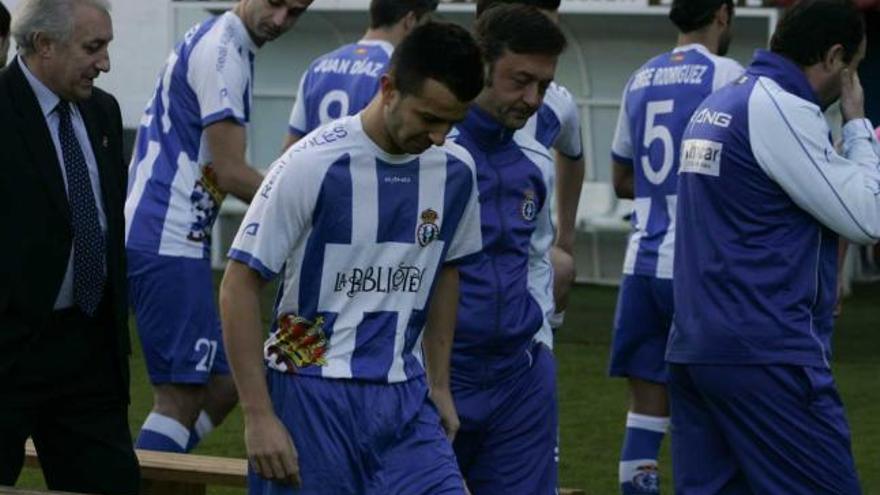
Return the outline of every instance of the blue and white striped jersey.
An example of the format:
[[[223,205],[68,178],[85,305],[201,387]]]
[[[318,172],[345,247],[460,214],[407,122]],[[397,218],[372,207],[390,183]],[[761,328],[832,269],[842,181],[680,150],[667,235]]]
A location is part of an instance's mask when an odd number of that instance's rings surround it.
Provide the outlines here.
[[[707,98],[695,112],[683,136],[679,182],[679,199],[674,288],[676,310],[667,348],[667,361],[678,363],[786,365],[825,367],[829,366],[837,284],[838,234],[860,244],[880,241],[880,155],[870,121],[855,118],[844,124],[842,154],[835,150],[820,101],[801,68],[785,57],[759,49],[745,75]]]
[[[441,264],[460,261],[481,249],[480,216],[473,159],[463,148],[449,141],[442,147],[432,147],[420,155],[388,155],[364,134],[360,114],[323,125],[296,143],[275,162],[250,206],[230,252],[230,257],[249,266],[268,279],[282,273],[282,282],[276,308],[276,322],[264,349],[268,366],[279,371],[332,378],[351,378],[379,382],[402,382],[424,374],[420,339],[427,315],[427,304]]]
[[[390,43],[379,40],[362,40],[357,43],[343,46],[314,60],[301,78],[296,98],[289,121],[289,132],[303,136],[321,125],[342,117],[355,114],[367,106],[379,89],[380,78],[386,71],[393,49]]]
[[[228,119],[245,126],[250,119],[253,78],[253,65],[256,48],[240,18],[231,11],[192,27],[170,55],[161,73],[154,93],[141,120],[129,173],[128,195],[125,207],[127,248],[161,255],[200,258],[209,258],[211,228],[224,197],[215,184],[211,167],[212,158],[206,140],[205,128],[219,121]]]
[[[518,133],[527,134],[546,148],[552,148],[575,161],[583,155],[582,137],[580,122],[580,112],[576,103],[568,90],[555,82],[552,82],[545,93],[543,103],[537,112],[528,120],[526,124]]]
[[[672,278],[675,225],[676,191],[681,136],[693,112],[706,96],[743,74],[743,68],[734,60],[713,55],[702,44],[692,44],[675,48],[650,60],[629,78],[623,93],[617,127],[612,145],[612,160],[634,167],[635,194],[631,233],[623,268],[624,274],[636,274],[667,279]]]

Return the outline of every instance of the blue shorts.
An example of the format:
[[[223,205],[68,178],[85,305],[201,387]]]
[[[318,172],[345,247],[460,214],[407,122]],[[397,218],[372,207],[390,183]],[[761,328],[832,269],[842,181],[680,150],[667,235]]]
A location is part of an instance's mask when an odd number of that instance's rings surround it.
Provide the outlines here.
[[[796,366],[738,366],[670,364],[668,389],[670,394],[673,468],[676,495],[755,494],[857,495],[861,493],[852,455],[849,429],[830,369]]]
[[[450,444],[441,426],[438,412],[428,397],[428,390],[423,377],[400,383],[386,384],[287,374],[269,370],[267,381],[275,412],[291,433],[298,455],[302,485],[297,489],[261,478],[251,470],[249,474],[249,495],[384,495],[395,494],[418,495],[464,495],[464,485]]]
[[[637,378],[657,383],[665,383],[667,379],[665,357],[666,347],[674,310],[672,280],[639,275],[625,275],[620,287],[614,322],[609,374],[613,376]]]
[[[161,256],[128,249],[127,254],[130,297],[151,383],[205,384],[212,374],[228,374],[229,370],[222,342],[221,328],[216,303],[209,260]]]
[[[530,350],[520,372],[511,374],[494,382],[474,380],[453,372],[452,386],[454,399],[461,423],[454,445],[460,468],[472,495],[503,494],[553,495],[557,493],[558,461],[558,414],[555,361],[551,352],[544,344],[536,344]]]

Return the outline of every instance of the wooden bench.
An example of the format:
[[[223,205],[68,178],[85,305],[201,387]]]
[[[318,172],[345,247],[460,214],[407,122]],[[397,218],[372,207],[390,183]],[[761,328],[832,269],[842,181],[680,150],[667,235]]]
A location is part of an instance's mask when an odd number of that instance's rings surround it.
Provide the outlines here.
[[[142,450],[136,450],[140,466],[142,481],[142,495],[205,495],[207,486],[247,487],[247,460],[188,454],[180,454]],[[26,466],[38,468],[39,463],[34,446],[29,439],[26,445]],[[583,490],[578,489],[560,488],[559,495],[586,495]],[[0,495],[6,495],[1,490]]]
[[[208,456],[139,450],[135,451],[139,461],[142,481],[142,495],[205,495],[207,485],[216,486],[247,487],[247,464],[245,460]],[[39,461],[33,443],[27,440],[25,466],[39,468]]]

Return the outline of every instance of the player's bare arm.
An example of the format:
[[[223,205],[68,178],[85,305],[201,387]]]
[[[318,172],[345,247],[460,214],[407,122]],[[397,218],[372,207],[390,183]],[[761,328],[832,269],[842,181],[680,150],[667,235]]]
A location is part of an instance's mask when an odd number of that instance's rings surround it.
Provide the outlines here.
[[[296,485],[300,483],[296,449],[289,433],[275,414],[268,393],[263,362],[263,340],[260,315],[259,296],[265,282],[257,273],[241,263],[230,259],[220,287],[220,308],[223,325],[223,336],[231,369],[238,390],[245,423],[245,441],[248,458],[252,466],[259,475],[265,478]]]
[[[284,143],[282,147],[282,153],[301,139],[304,136],[297,133],[289,132],[286,136]]]
[[[575,226],[578,205],[585,173],[585,162],[583,155],[577,159],[573,159],[562,153],[557,152],[555,161],[556,179],[556,223],[558,231],[554,245],[551,250],[551,260],[554,271],[554,301],[557,312],[565,310],[567,306],[568,294],[576,276],[574,258]]]
[[[555,165],[557,181],[556,205],[557,209],[557,226],[558,230],[555,245],[573,257],[576,214],[585,173],[585,161],[583,155],[577,159],[573,159],[557,151]]]
[[[221,120],[207,127],[205,131],[210,154],[213,158],[212,167],[216,176],[217,185],[222,191],[249,203],[262,181],[263,176],[248,164],[245,157],[246,143],[246,128],[230,120]]]
[[[616,161],[612,160],[613,185],[616,196],[621,199],[634,199],[634,176],[633,167]]]
[[[431,299],[429,312],[423,338],[423,347],[425,352],[426,368],[431,398],[438,410],[442,424],[450,441],[454,439],[460,424],[452,397],[449,380],[451,351],[456,320],[459,290],[459,278],[458,269],[453,266],[442,267],[438,277],[437,285]]]

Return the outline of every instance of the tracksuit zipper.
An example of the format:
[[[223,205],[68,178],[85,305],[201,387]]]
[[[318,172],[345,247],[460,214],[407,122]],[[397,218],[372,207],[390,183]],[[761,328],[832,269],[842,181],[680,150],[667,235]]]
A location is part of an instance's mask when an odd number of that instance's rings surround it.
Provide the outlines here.
[[[490,160],[487,155],[487,161],[490,165],[490,167],[497,177],[497,185],[495,197],[496,207],[496,213],[498,217],[501,228],[500,237],[508,237],[507,226],[503,212],[502,205],[502,198],[504,189],[504,185],[501,174],[497,169],[495,163]],[[492,256],[491,260],[495,277],[496,297],[496,315],[495,330],[494,334],[496,338],[492,341],[497,342],[497,338],[501,333],[501,321],[503,294],[501,279],[497,265],[496,256]]]

